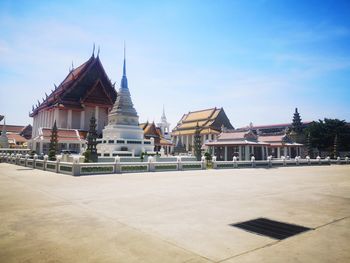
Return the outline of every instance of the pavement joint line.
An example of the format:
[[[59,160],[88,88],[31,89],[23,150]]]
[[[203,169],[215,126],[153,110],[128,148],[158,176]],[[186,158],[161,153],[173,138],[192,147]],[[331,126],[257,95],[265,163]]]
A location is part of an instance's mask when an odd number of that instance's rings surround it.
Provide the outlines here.
[[[73,206],[76,206],[86,210],[94,212],[94,214],[99,214],[100,216],[113,222],[116,222],[120,224],[125,227],[132,229],[137,232],[147,235],[166,243],[172,246],[176,247],[189,253],[211,262],[216,262],[204,256],[180,246],[179,245],[161,237],[153,233],[146,232],[139,229],[133,226],[131,226],[114,218],[105,215],[100,213],[99,211],[96,211],[89,207],[89,206],[79,202],[74,202],[70,200],[66,200],[65,198],[59,197],[55,195],[50,192],[40,189],[34,189],[30,187],[25,183],[13,177],[6,175],[5,176],[15,181],[20,184],[22,184],[26,187],[32,189],[30,190],[40,192],[42,193],[60,200],[67,202]],[[193,257],[192,257],[187,260],[188,261],[193,259]],[[41,171],[44,172],[46,171]]]
[[[226,261],[243,255],[259,250],[264,248],[272,246],[282,241],[280,240],[276,240],[276,241],[266,244],[260,247],[255,248],[241,253],[234,255],[230,257],[228,257],[224,259],[217,261],[215,262],[218,263],[224,262]]]
[[[326,226],[330,225],[337,222],[342,221],[342,220],[350,218],[350,216],[346,216],[346,217],[335,219],[334,220],[319,226],[315,227],[314,230],[325,227]]]

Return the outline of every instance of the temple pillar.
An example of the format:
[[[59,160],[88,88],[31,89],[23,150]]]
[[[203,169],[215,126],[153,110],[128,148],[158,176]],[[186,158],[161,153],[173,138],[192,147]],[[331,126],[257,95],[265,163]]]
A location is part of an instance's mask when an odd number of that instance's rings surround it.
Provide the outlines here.
[[[50,128],[49,123],[49,111],[45,111],[45,127]]]
[[[43,141],[40,141],[40,145],[39,143],[40,146],[39,153],[40,155],[43,151]]]
[[[84,128],[85,124],[85,110],[83,110],[82,112],[81,110],[80,119],[80,129],[82,129],[82,131],[85,127]]]
[[[68,110],[67,123],[67,128],[70,129],[72,128],[72,110],[70,109]]]
[[[49,111],[45,111],[45,127],[49,128],[50,127],[49,124]]]
[[[224,161],[227,161],[227,146],[225,146],[224,149]]]
[[[287,147],[284,147],[284,156],[286,156],[284,157],[289,156],[287,149]]]
[[[264,146],[261,146],[262,158],[263,161],[265,158],[265,151]]]
[[[50,110],[51,114],[51,117],[50,126],[53,127],[54,121],[54,110]]]
[[[42,123],[41,127],[46,127],[45,120],[45,113],[43,110],[41,113],[42,119]]]
[[[185,136],[187,137],[186,140],[186,150],[189,151],[189,147],[190,143],[189,144],[190,135]]]
[[[56,121],[56,124],[58,128],[62,128],[59,126],[59,109],[57,108],[55,108],[54,113],[54,121]]]
[[[248,145],[244,146],[245,148],[245,160],[250,160],[249,155],[250,154],[249,151],[249,146]]]
[[[34,115],[33,119],[33,123],[32,134],[32,138],[36,137],[35,136],[35,131],[36,123],[36,119]]]
[[[239,152],[238,159],[241,160],[242,160],[242,149],[240,148],[242,148],[241,144],[238,148]]]

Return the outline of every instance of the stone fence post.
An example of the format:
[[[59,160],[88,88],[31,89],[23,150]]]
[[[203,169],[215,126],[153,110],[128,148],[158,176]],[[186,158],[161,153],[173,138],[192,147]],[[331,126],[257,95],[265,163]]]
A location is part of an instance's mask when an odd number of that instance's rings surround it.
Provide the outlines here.
[[[234,168],[237,168],[238,167],[237,162],[237,157],[235,156],[233,156],[233,164]]]
[[[297,155],[295,158],[296,165],[299,166],[299,157]]]
[[[349,162],[349,157],[345,157],[345,161],[347,165]]]
[[[149,156],[148,160],[149,166],[149,172],[154,172],[155,170],[155,166],[153,162],[154,161],[154,157],[153,156]]]
[[[56,173],[59,173],[60,169],[59,171],[59,166],[62,156],[57,156],[56,159]]]
[[[115,173],[121,173],[121,171],[120,158],[118,154],[115,158]]]
[[[182,169],[182,161],[180,156],[177,156],[177,158],[178,170],[181,171]]]
[[[38,155],[36,154],[34,154],[33,159],[33,168],[36,168],[36,160],[38,159]]]
[[[48,159],[48,155],[44,155],[44,158],[43,169],[46,170],[46,166]]]
[[[201,167],[202,169],[206,169],[206,161],[205,156],[202,156],[201,159]]]
[[[311,164],[310,157],[311,156],[306,156],[306,159],[309,166]]]
[[[216,169],[217,167],[217,158],[218,157],[214,156],[212,158],[213,169]]]
[[[319,156],[317,156],[316,159],[318,162],[318,164],[321,164],[321,157]]]
[[[286,166],[286,158],[287,157],[283,156],[281,158],[283,162],[283,166]]]
[[[80,174],[80,168],[79,157],[75,156],[74,158],[73,156],[72,171],[72,175],[75,176],[79,176]]]
[[[25,156],[25,167],[27,167],[27,160],[28,160],[30,156],[31,155],[27,154]]]
[[[337,164],[341,164],[341,159],[338,155],[337,160]]]
[[[268,156],[267,161],[268,159],[268,167],[271,168],[272,166],[272,156],[270,156],[272,155]]]
[[[255,158],[253,155],[251,158],[252,167],[254,168],[256,166],[255,162]]]

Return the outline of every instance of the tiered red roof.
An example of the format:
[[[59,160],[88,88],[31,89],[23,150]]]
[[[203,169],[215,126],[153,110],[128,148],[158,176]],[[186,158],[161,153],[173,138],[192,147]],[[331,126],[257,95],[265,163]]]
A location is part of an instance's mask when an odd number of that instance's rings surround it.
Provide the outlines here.
[[[80,135],[77,130],[69,129],[58,129],[57,133],[58,137],[58,141],[76,141],[81,139]],[[51,138],[52,131],[51,129],[43,128],[42,131],[42,135],[44,140],[50,140]]]
[[[113,85],[107,75],[98,56],[96,58],[93,54],[90,59],[78,67],[70,71],[69,73],[59,86],[54,89],[45,99],[36,106],[30,114],[31,117],[35,116],[41,109],[48,108],[55,106],[65,106],[81,108],[83,103],[93,103],[113,106],[117,95]]]

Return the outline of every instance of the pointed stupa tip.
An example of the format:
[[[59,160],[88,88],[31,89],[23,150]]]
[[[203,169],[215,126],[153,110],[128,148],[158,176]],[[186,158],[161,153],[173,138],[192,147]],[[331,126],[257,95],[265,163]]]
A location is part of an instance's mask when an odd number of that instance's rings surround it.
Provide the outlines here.
[[[4,121],[3,127],[2,134],[6,134],[6,119],[5,115],[3,119]]]
[[[126,53],[125,40],[124,43],[124,53],[123,68],[123,76],[126,76]]]
[[[121,82],[121,88],[124,89],[128,89],[128,83],[126,75],[126,57],[125,46],[125,42],[124,45],[124,54],[123,69],[123,74]]]
[[[163,110],[162,117],[166,118],[165,117],[165,108],[163,103]]]
[[[298,112],[298,108],[296,106],[295,111],[297,114]]]

